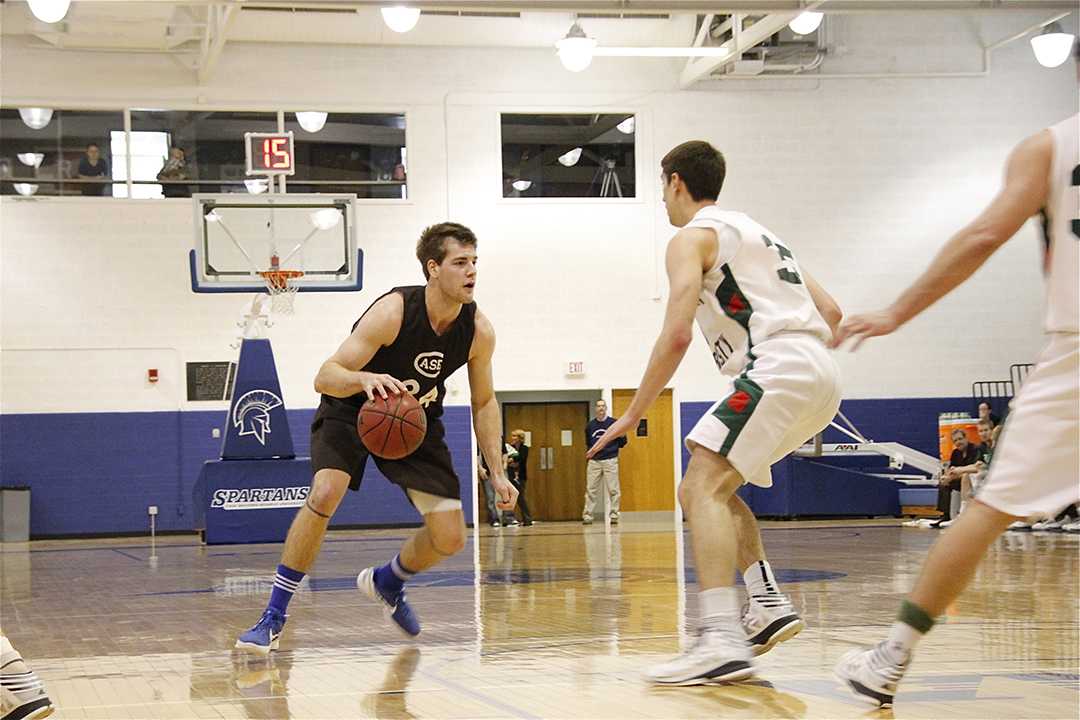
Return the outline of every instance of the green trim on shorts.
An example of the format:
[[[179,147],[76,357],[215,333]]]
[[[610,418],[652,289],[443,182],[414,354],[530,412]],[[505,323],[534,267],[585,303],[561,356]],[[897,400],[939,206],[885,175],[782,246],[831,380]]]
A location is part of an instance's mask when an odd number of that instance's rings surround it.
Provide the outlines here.
[[[760,385],[743,374],[734,380],[734,391],[718,405],[712,414],[724,424],[730,430],[718,452],[725,456],[730,452],[733,445],[752,415],[764,393]]]
[[[930,631],[935,623],[935,621],[927,612],[917,605],[908,600],[904,600],[901,605],[897,616],[897,620],[908,625],[921,634],[925,634]]]

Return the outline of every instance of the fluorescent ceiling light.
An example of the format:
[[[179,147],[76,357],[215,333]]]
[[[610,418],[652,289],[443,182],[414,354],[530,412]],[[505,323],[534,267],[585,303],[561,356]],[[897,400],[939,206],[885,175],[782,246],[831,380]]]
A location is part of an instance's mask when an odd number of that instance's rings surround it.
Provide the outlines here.
[[[45,23],[56,23],[63,19],[68,11],[71,0],[28,0],[31,11],[38,20]]]
[[[384,21],[389,28],[395,32],[400,33],[404,33],[408,32],[414,28],[418,22],[421,12],[420,8],[413,8],[400,5],[381,7],[381,13]]]
[[[558,157],[559,163],[566,167],[571,167],[577,164],[580,159],[582,152],[582,147],[577,147]]]
[[[295,112],[296,118],[302,129],[310,133],[315,133],[320,131],[324,127],[329,113],[316,111]]]
[[[587,36],[579,24],[575,22],[571,27],[566,36],[556,43],[558,57],[566,69],[572,72],[580,72],[584,70],[592,63],[593,52],[597,45],[597,41]]]
[[[1060,25],[1055,22],[1046,27],[1041,34],[1032,37],[1030,41],[1036,58],[1040,65],[1049,68],[1058,67],[1066,61],[1072,49],[1075,38],[1072,34],[1062,32]]]
[[[789,23],[789,28],[795,33],[799,35],[807,35],[817,30],[823,20],[824,14],[819,12],[809,11],[804,11]]]
[[[633,134],[635,130],[635,117],[632,116],[617,124],[616,129],[624,134]]]
[[[322,230],[328,230],[338,225],[341,220],[342,214],[337,208],[323,208],[310,213],[310,220],[315,228]]]
[[[627,57],[726,57],[731,53],[724,47],[629,47],[611,46],[609,47],[596,47],[592,52],[592,56]]]
[[[53,115],[53,110],[48,108],[30,107],[32,108],[19,108],[19,113],[22,120],[30,129],[38,130],[42,129],[49,124]]]
[[[18,153],[17,156],[18,160],[24,165],[35,168],[39,168],[44,158],[44,153],[26,152],[28,153]]]

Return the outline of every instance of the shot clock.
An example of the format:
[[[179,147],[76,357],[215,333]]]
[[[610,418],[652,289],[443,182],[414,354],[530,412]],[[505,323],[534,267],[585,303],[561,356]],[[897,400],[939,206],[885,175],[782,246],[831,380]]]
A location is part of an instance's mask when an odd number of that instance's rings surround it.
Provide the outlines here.
[[[293,175],[295,171],[295,162],[293,132],[280,133],[263,133],[249,132],[245,134],[246,174],[251,175],[273,176],[278,175]]]

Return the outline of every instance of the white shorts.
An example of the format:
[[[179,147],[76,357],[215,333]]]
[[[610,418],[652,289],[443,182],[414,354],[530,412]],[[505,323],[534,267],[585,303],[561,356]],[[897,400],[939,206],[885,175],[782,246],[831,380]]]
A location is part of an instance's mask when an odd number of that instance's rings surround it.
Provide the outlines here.
[[[999,511],[1019,517],[1043,516],[1053,517],[1069,504],[1080,500],[1080,386],[1078,379],[1080,352],[1080,334],[1054,333],[1041,353],[1033,370],[1024,381],[998,440],[985,483],[979,490],[978,500]]]
[[[827,426],[838,410],[841,397],[838,368],[828,349],[815,336],[799,333],[786,333],[769,339],[752,347],[756,358],[741,375],[734,377],[725,376],[722,398],[707,411],[687,436],[686,443],[692,451],[692,442],[724,456],[747,482],[762,487],[772,487],[770,466],[796,449]]]

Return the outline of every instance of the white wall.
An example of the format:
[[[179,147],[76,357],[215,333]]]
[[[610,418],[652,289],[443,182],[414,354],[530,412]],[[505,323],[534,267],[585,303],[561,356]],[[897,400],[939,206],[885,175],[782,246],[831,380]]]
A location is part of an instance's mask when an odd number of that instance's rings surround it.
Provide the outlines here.
[[[676,143],[700,137],[716,144],[728,157],[728,178],[720,204],[748,212],[776,232],[850,313],[886,303],[926,266],[938,246],[994,196],[1007,150],[1020,139],[1077,110],[1077,86],[1072,64],[1050,71],[1037,66],[1025,40],[995,52],[993,73],[986,79],[715,81],[688,93],[677,90],[678,61],[601,59],[582,75],[570,75],[544,50],[329,47],[229,45],[211,82],[202,87],[167,57],[48,52],[6,37],[1,58],[5,105],[327,109],[407,111],[410,170],[408,202],[364,204],[360,215],[366,290],[359,294],[303,294],[296,317],[279,319],[271,332],[287,403],[294,408],[317,404],[310,378],[365,306],[386,287],[421,280],[412,247],[422,226],[448,218],[469,224],[480,236],[481,272],[477,298],[497,329],[496,383],[500,391],[636,386],[663,313],[662,247],[669,234],[656,180],[659,158]],[[185,257],[193,239],[188,201],[5,198],[0,205],[3,348],[172,348],[183,361],[229,359],[243,296],[192,295]],[[973,380],[1006,377],[1009,363],[1032,361],[1040,342],[1041,285],[1039,235],[1032,221],[968,284],[892,338],[873,342],[857,355],[841,355],[847,398],[966,395]],[[526,110],[637,111],[639,173],[637,199],[611,202],[508,201],[501,199],[497,112]],[[826,70],[944,71],[978,69],[980,57],[974,38],[997,40],[1041,18],[1025,15],[911,17],[892,15],[840,16],[830,34],[848,53]],[[136,409],[159,405],[136,366],[120,380],[88,367],[80,381],[113,387],[115,402],[103,407],[100,394],[79,395],[48,374],[28,388],[13,353],[4,353],[3,411]],[[712,399],[716,369],[699,339],[674,382],[681,400]],[[252,97],[251,90],[270,69],[280,81],[279,97]],[[562,373],[568,360],[584,360],[587,376],[568,380]],[[468,401],[463,374],[451,384],[450,404]],[[181,394],[183,378],[168,379]]]

